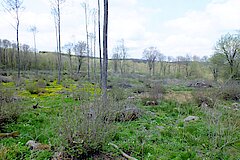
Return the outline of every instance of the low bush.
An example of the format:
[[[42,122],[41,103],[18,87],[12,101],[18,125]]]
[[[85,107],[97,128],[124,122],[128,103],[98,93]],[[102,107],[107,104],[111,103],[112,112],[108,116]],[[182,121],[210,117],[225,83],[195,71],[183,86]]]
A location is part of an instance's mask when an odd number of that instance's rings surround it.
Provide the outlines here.
[[[161,101],[163,97],[163,96],[166,92],[166,90],[164,86],[156,83],[154,83],[149,90],[149,91],[148,95],[146,92],[141,98],[142,102],[142,104],[147,106],[150,105],[157,105],[159,100]]]
[[[64,111],[60,118],[59,122],[61,122],[59,130],[59,135],[64,143],[65,151],[70,157],[75,158],[83,159],[88,157],[91,155],[100,151],[104,145],[107,145],[107,143],[111,137],[113,129],[113,125],[111,122],[112,119],[114,119],[113,114],[114,111],[113,106],[113,102],[109,102],[106,104],[103,103],[102,100],[96,100],[92,103],[72,108],[68,107],[64,107]]]
[[[40,90],[35,83],[29,83],[27,84],[25,89],[28,91],[32,94],[37,94],[41,92]]]
[[[225,100],[230,100],[239,101],[240,99],[240,82],[236,81],[231,81],[229,82],[228,82],[221,87],[220,92],[220,97]]]
[[[114,99],[112,100],[119,101],[127,99],[128,95],[126,90],[122,88],[114,87],[109,91],[111,92],[109,92],[111,97]]]
[[[0,86],[0,130],[6,123],[10,122],[15,121],[19,115],[21,111],[20,107],[17,106],[16,100],[13,96],[13,92],[11,90],[3,89]]]
[[[192,91],[192,96],[195,102],[196,102],[199,107],[203,105],[206,105],[208,107],[213,108],[215,104],[218,99],[219,98],[217,94],[217,90],[215,89],[199,89]]]

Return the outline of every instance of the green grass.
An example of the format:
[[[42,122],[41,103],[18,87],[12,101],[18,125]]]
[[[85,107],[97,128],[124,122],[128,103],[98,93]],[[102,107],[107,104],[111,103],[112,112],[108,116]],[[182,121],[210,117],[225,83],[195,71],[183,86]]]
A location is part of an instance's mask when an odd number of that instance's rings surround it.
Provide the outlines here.
[[[138,102],[138,106],[145,112],[141,118],[131,122],[115,122],[116,130],[111,141],[128,154],[138,159],[146,159],[153,160],[157,159],[166,160],[170,159],[181,160],[193,159],[197,160],[206,159],[225,159],[234,160],[240,159],[240,145],[236,144],[227,146],[221,150],[220,147],[224,145],[225,136],[230,136],[231,140],[240,138],[240,131],[236,130],[232,133],[224,134],[228,129],[230,122],[236,122],[236,128],[239,129],[239,113],[231,113],[225,110],[218,110],[224,113],[222,119],[220,127],[226,131],[218,137],[217,126],[209,122],[209,116],[194,104],[188,103],[184,103],[180,104],[172,100],[170,101],[163,101],[157,106],[143,106]],[[64,106],[72,107],[81,105],[82,101],[76,101],[73,99],[57,93],[60,90],[65,89],[64,87],[53,82],[48,88],[51,88],[53,95],[48,95],[32,96],[21,94],[20,95],[25,97],[20,105],[25,107],[25,112],[22,113],[15,123],[10,123],[5,126],[4,132],[20,131],[20,136],[16,138],[10,138],[0,139],[0,159],[30,159],[42,160],[45,159],[50,159],[54,152],[59,149],[62,143],[58,136],[59,124],[58,117],[63,111]],[[54,150],[51,151],[32,151],[25,145],[28,140],[35,140],[41,143],[50,144]],[[113,156],[120,156],[120,154],[113,146],[105,145],[102,152],[109,153]],[[190,115],[199,116],[199,121],[186,123],[182,120]],[[84,86],[80,92],[90,92],[90,96],[94,92],[92,84],[87,84],[87,89]],[[189,91],[189,89],[182,87],[173,87],[172,91]],[[33,109],[32,105],[38,103],[41,108]],[[226,119],[229,117],[233,117],[234,114],[236,119]],[[215,145],[218,140],[219,146]],[[22,89],[21,93],[26,91]],[[77,89],[71,86],[69,92],[71,88]]]

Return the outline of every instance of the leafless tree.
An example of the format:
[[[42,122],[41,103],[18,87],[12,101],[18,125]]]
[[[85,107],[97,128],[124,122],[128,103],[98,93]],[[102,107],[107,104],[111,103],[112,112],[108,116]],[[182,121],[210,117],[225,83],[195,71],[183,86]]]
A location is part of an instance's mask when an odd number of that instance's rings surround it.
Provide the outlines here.
[[[33,33],[33,37],[34,47],[35,61],[35,63],[36,75],[38,75],[38,69],[37,56],[36,41],[36,34],[38,31],[36,26],[34,25],[35,26],[30,26],[30,27],[29,31]]]
[[[8,55],[7,51],[10,46],[11,46],[11,42],[9,40],[5,39],[3,41],[3,46],[4,50],[2,59],[3,61],[3,65],[5,65],[5,69],[7,69],[8,61],[8,57],[7,59]]]
[[[73,72],[72,61],[72,54],[71,54],[73,47],[73,43],[68,43],[63,46],[63,47],[67,52],[69,60],[70,73],[72,76]]]
[[[95,44],[93,44],[94,60],[93,58],[94,62],[94,81],[96,81],[96,24],[97,16],[96,18],[97,10],[95,9],[93,9],[93,14],[92,12],[93,16],[93,27],[94,25],[93,30],[93,38],[94,42],[93,43]]]
[[[99,47],[99,53],[100,67],[100,83],[102,87],[102,49],[101,44],[102,46],[101,39],[101,19],[100,21],[101,15],[100,4],[100,0],[98,0],[98,33]]]
[[[16,30],[17,52],[17,58],[18,74],[18,80],[20,80],[20,66],[21,68],[20,61],[20,53],[19,36],[19,30],[20,20],[19,15],[20,13],[23,9],[23,0],[3,0],[3,5],[6,11],[11,14],[11,15],[14,19],[16,24],[11,26]]]
[[[23,44],[21,48],[22,48],[23,54],[22,58],[23,70],[26,71],[28,66],[29,66],[29,64],[30,60],[28,55],[30,50],[30,46],[26,44]]]
[[[52,7],[52,13],[54,17],[56,33],[57,44],[58,60],[58,85],[61,81],[61,72],[62,68],[61,47],[61,18],[60,8],[61,6],[65,1],[66,0],[50,0]]]
[[[103,95],[103,99],[104,103],[107,103],[107,81],[108,73],[107,75],[108,63],[108,0],[104,0],[104,17],[103,34],[103,76],[102,83]]]
[[[84,8],[85,16],[85,22],[86,36],[86,40],[87,44],[86,42],[87,56],[88,65],[87,69],[88,81],[90,81],[90,62],[89,47],[89,34],[88,29],[89,21],[89,17],[88,17],[90,13],[88,12],[90,12],[89,9],[89,3],[88,5],[87,1],[86,1],[82,3],[82,7]]]
[[[150,48],[146,48],[143,52],[143,59],[147,60],[148,65],[149,69],[149,73],[150,75],[154,75],[155,69],[155,62],[157,58],[157,57],[159,54],[159,52],[156,47],[148,47]]]
[[[80,71],[83,61],[84,55],[86,52],[86,47],[87,49],[86,45],[87,46],[85,42],[81,41],[80,41],[75,44],[73,49],[76,55],[77,55],[78,61],[78,67],[77,72],[79,75]]]
[[[160,64],[160,76],[163,72],[164,70],[164,76],[165,74],[165,68],[164,61],[166,60],[166,56],[161,53],[159,53],[157,57],[158,60]]]
[[[118,62],[119,64],[121,74],[125,73],[126,71],[126,63],[125,63],[127,56],[127,49],[124,42],[124,39],[122,39],[118,41],[116,46],[113,50],[114,54],[113,57],[115,60],[115,64],[116,66]]]

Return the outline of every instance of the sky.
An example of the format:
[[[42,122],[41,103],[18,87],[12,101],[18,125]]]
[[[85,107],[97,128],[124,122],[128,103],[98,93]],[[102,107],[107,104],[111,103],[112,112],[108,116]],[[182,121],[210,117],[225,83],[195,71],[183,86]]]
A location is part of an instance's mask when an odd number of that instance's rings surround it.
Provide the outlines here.
[[[144,49],[152,46],[157,47],[160,52],[166,56],[173,56],[173,57],[189,55],[196,55],[200,57],[205,56],[211,56],[214,52],[214,47],[218,39],[223,35],[227,33],[234,33],[240,29],[240,0],[109,0],[109,18],[108,45],[109,57],[111,57],[114,48],[119,40],[123,38],[127,49],[128,58],[142,58]],[[51,6],[49,0],[23,0],[24,9],[20,14],[20,43],[24,43],[33,46],[33,36],[28,27],[35,25],[39,31],[36,36],[37,44],[38,51],[56,51],[55,29],[53,16],[51,14]],[[62,16],[61,23],[62,46],[69,42],[75,43],[78,41],[86,41],[84,10],[81,4],[84,0],[66,0],[61,9]],[[12,25],[15,25],[14,20],[9,13],[4,12],[4,8],[0,5],[0,39],[7,39],[14,42],[16,38],[16,32]],[[90,8],[97,8],[97,0],[88,0]],[[93,32],[93,19],[89,23],[89,32]]]

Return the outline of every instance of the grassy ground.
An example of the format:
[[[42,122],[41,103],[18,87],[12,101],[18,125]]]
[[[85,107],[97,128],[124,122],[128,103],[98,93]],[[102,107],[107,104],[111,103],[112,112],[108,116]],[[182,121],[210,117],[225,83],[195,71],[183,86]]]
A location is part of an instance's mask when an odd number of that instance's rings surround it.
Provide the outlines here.
[[[219,105],[217,109],[203,109],[198,107],[191,100],[191,94],[192,89],[180,86],[169,87],[164,99],[156,106],[144,106],[138,98],[133,102],[144,111],[142,117],[134,121],[128,122],[113,122],[116,128],[111,140],[115,144],[126,153],[138,159],[147,159],[151,160],[160,159],[181,159],[185,160],[190,159],[225,159],[236,160],[240,159],[240,120],[239,111],[233,111],[228,109],[224,109],[224,106]],[[77,102],[74,98],[74,91],[77,85],[57,85],[55,81],[46,86],[41,94],[32,94],[22,88],[18,88],[18,95],[24,99],[18,105],[23,107],[24,111],[14,123],[7,124],[1,132],[7,132],[18,131],[21,135],[16,138],[8,138],[0,139],[0,159],[18,160],[21,159],[37,160],[50,159],[54,153],[61,147],[62,143],[58,133],[58,128],[61,123],[58,118],[64,110],[64,107],[73,107],[81,105],[89,101],[83,101],[84,95],[81,100]],[[35,140],[41,143],[52,145],[52,150],[48,151],[32,151],[25,145],[28,140]],[[113,159],[120,159],[121,155],[119,151],[107,144],[103,146],[101,153],[107,155]],[[82,86],[81,94],[92,97],[97,88],[90,84],[85,82]],[[190,115],[197,116],[201,119],[191,122],[184,122],[184,118]],[[35,103],[39,103],[40,108],[34,109],[32,107]],[[10,83],[6,83],[5,86],[14,86]]]

